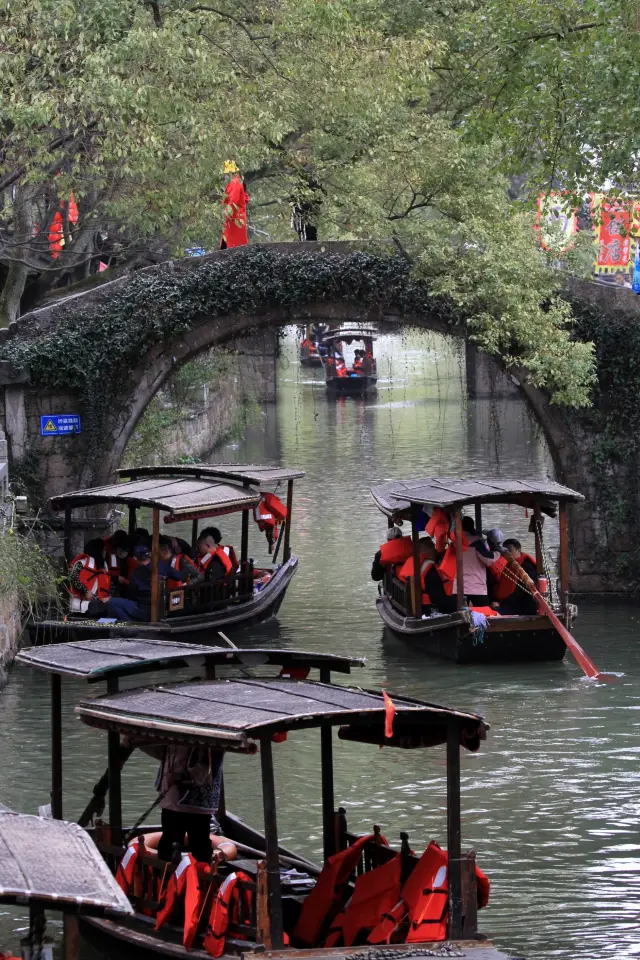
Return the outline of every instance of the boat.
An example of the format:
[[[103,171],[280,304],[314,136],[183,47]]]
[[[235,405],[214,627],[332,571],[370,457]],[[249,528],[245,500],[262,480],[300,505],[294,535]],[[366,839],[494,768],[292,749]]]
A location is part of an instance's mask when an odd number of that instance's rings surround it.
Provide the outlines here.
[[[477,929],[477,909],[488,897],[488,879],[477,870],[474,851],[462,851],[460,752],[479,749],[489,728],[483,717],[414,699],[333,683],[332,675],[364,667],[362,659],[291,650],[255,650],[142,640],[95,640],[36,647],[21,651],[17,660],[51,674],[52,814],[63,815],[61,711],[63,678],[106,684],[106,690],[80,700],[75,711],[80,722],[107,734],[107,769],[78,822],[87,829],[114,874],[125,856],[136,858],[127,885],[134,915],[128,918],[83,917],[82,934],[108,952],[130,948],[159,956],[209,960],[204,938],[215,906],[233,882],[238,892],[225,929],[216,928],[217,957],[268,953],[269,957],[332,958],[359,954],[366,943],[368,960],[386,960],[390,952],[386,942],[370,943],[376,922],[388,924],[389,895],[399,894],[391,924],[394,956],[406,957],[455,944],[455,955],[477,960],[507,960]],[[187,855],[177,850],[170,865],[159,859],[143,838],[159,828],[145,823],[149,810],[131,828],[122,822],[122,769],[136,751],[122,747],[124,736],[155,745],[172,744],[198,745],[244,757],[259,753],[262,787],[263,827],[254,829],[229,811],[229,796],[222,790],[218,818],[223,836],[235,842],[238,856],[231,862],[200,870],[197,931],[189,950],[183,944],[183,918],[178,908],[158,930],[154,921],[174,872],[189,868]],[[446,851],[431,842],[423,855],[412,852],[408,833],[400,834],[401,844],[393,846],[377,824],[364,836],[349,831],[344,808],[335,809],[333,748],[337,736],[338,740],[355,742],[375,760],[381,748],[419,750],[445,746],[447,811]],[[307,730],[320,730],[319,792],[321,799],[324,866],[281,845],[278,834],[289,829],[278,817],[273,757],[281,741]],[[383,896],[366,928],[349,932],[347,900],[372,883],[382,887]],[[406,944],[410,886],[421,895],[425,887],[436,888],[428,908],[438,919],[428,923]],[[197,670],[198,677],[146,686],[141,674],[190,666]],[[326,889],[340,861],[345,877],[337,887],[331,913],[327,915]],[[100,819],[109,789],[109,823]],[[334,929],[328,937],[326,928],[331,919]],[[308,679],[311,670],[318,671],[318,679]]]
[[[0,903],[29,908],[28,937],[21,944],[27,956],[31,946],[34,959],[40,953],[41,960],[49,960],[52,956],[51,946],[46,939],[46,911],[52,910],[63,915],[63,950],[65,960],[79,960],[78,917],[91,916],[107,919],[133,917],[133,908],[109,870],[91,837],[75,823],[17,812],[0,803]],[[0,955],[10,960],[9,944],[1,943]]]
[[[150,509],[152,514],[152,587],[150,621],[142,623],[107,622],[107,618],[92,620],[70,610],[66,615],[30,623],[30,633],[51,642],[88,636],[145,636],[205,639],[218,629],[242,627],[264,622],[276,615],[298,566],[298,560],[291,552],[291,534],[294,480],[305,476],[302,470],[262,465],[210,464],[190,464],[120,469],[118,483],[95,488],[80,489],[51,498],[50,503],[53,511],[64,511],[65,558],[69,564],[74,554],[71,546],[73,511],[108,504],[117,504],[128,509],[128,532],[134,533],[141,508]],[[199,527],[203,521],[236,513],[241,514],[241,544],[238,570],[215,582],[206,581],[172,590],[158,573],[159,543],[161,514],[168,532],[176,522],[191,521],[192,548],[196,544]],[[286,490],[286,516],[280,527],[270,564],[259,568],[255,566],[249,551],[250,517],[259,520],[256,510],[262,504],[266,491],[279,491],[283,484]]]
[[[326,387],[329,392],[341,396],[353,395],[358,396],[377,390],[377,367],[373,352],[373,344],[376,338],[374,330],[345,327],[330,330],[324,337],[324,343],[327,348],[327,356],[323,359]],[[343,353],[343,344],[361,343],[363,347],[360,362],[349,369],[346,365]]]
[[[302,366],[315,367],[321,367],[323,358],[327,354],[327,349],[324,340],[324,334],[328,329],[328,324],[308,324],[302,327],[303,338],[300,347],[300,362]]]
[[[535,538],[536,571],[551,587],[548,601],[564,627],[569,631],[578,609],[569,602],[569,553],[567,505],[585,500],[580,493],[549,480],[485,479],[467,479],[444,477],[426,477],[380,484],[371,490],[374,502],[387,519],[388,526],[398,523],[410,523],[413,546],[414,569],[418,569],[420,518],[437,508],[447,513],[455,541],[457,586],[456,611],[451,613],[432,612],[431,616],[423,616],[419,575],[406,582],[399,580],[393,569],[386,571],[376,602],[378,612],[385,625],[393,634],[414,642],[427,654],[458,663],[475,663],[557,661],[564,659],[566,651],[565,641],[546,615],[489,616],[480,628],[466,602],[462,573],[463,556],[462,509],[473,508],[476,532],[482,533],[482,505],[487,504],[519,505],[531,514],[531,525]],[[543,515],[559,520],[559,578],[555,591],[543,542]]]

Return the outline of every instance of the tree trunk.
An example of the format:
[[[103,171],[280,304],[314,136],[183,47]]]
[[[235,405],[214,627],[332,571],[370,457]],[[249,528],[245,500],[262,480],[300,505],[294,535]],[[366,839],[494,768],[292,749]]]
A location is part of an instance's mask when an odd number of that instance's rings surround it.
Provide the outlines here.
[[[5,328],[20,315],[20,303],[24,291],[29,269],[23,261],[28,260],[29,243],[32,237],[33,225],[32,188],[20,188],[16,187],[14,203],[14,238],[16,245],[11,248],[11,255],[14,259],[10,261],[6,280],[0,295],[0,328]]]

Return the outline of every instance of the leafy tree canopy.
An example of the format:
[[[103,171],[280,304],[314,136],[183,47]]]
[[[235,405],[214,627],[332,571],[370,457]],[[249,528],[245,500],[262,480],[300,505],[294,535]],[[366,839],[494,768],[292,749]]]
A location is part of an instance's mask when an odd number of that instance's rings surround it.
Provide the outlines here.
[[[0,313],[6,323],[64,275],[80,276],[106,243],[116,253],[157,235],[167,239],[177,254],[192,244],[215,248],[220,234],[224,159],[234,159],[247,177],[253,239],[292,239],[290,221],[292,201],[316,222],[323,237],[391,239],[399,253],[410,258],[418,275],[467,314],[475,337],[484,348],[527,364],[538,384],[552,384],[556,400],[587,404],[593,373],[591,346],[572,342],[569,310],[554,297],[558,280],[535,245],[530,212],[507,199],[505,173],[522,168],[537,175],[553,154],[551,135],[558,116],[544,106],[534,54],[564,62],[545,39],[524,41],[524,34],[557,22],[558,10],[532,4],[521,10],[510,0],[433,0],[201,0],[0,0],[0,187],[5,205],[0,217],[0,262],[6,266]],[[575,129],[592,150],[601,149],[594,130],[579,126],[586,104],[570,91]],[[50,257],[48,232],[54,213],[62,211],[65,244],[57,260]],[[558,50],[596,41],[587,29],[557,40]],[[528,52],[508,68],[508,43]],[[79,219],[73,224],[68,201],[74,195]]]

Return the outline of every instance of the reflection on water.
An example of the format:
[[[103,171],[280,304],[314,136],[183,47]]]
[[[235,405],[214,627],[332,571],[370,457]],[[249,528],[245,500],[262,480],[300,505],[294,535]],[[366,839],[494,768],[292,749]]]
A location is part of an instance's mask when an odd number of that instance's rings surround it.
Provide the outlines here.
[[[368,576],[371,560],[387,525],[370,500],[369,486],[387,479],[422,474],[547,476],[553,472],[546,445],[519,399],[465,401],[464,358],[438,336],[383,336],[376,345],[380,378],[377,400],[328,400],[320,372],[299,369],[293,336],[285,341],[277,410],[272,408],[247,440],[217,451],[212,460],[268,461],[301,466],[309,475],[299,484],[293,519],[293,545],[302,562],[276,622],[236,637],[236,643],[282,645],[366,656],[369,666],[352,679],[368,687],[389,689],[480,712],[492,726],[480,753],[463,757],[463,844],[477,850],[479,863],[492,879],[492,904],[481,916],[481,927],[501,944],[534,960],[624,958],[640,954],[637,914],[640,895],[640,850],[637,833],[640,793],[637,678],[640,671],[637,608],[612,603],[582,604],[576,635],[601,668],[625,673],[618,685],[595,686],[585,681],[573,662],[524,666],[464,667],[427,659],[416,648],[384,634],[374,606],[375,586]],[[391,840],[406,829],[416,850],[432,838],[446,842],[444,751],[382,751],[336,740],[336,801],[346,806],[350,826],[358,831],[378,822]],[[48,692],[45,677],[18,667],[0,698],[2,801],[31,812],[48,799]],[[283,839],[318,858],[321,847],[318,733],[299,733],[275,748],[280,831]],[[71,703],[86,693],[82,684],[65,681],[67,704],[64,723],[66,816],[78,815],[106,764],[106,738],[75,723]],[[258,758],[229,757],[226,763],[229,805],[258,825],[261,820],[260,777]],[[151,802],[155,764],[137,755],[125,769],[125,815],[133,820]],[[485,521],[533,546],[522,509],[487,509]],[[7,935],[20,924],[18,910],[3,908],[0,931]],[[239,520],[221,520],[225,542],[239,542]],[[253,528],[251,549],[258,562],[266,558],[265,539]],[[549,528],[546,545],[553,553],[557,539]]]

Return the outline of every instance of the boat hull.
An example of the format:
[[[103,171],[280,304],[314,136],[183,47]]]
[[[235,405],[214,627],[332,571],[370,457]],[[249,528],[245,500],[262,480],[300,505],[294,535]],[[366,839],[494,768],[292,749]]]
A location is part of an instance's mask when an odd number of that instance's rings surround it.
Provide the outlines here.
[[[322,366],[322,361],[319,355],[310,355],[304,356],[301,352],[300,358],[300,362],[302,366],[313,367],[317,368]]]
[[[363,394],[373,392],[377,390],[377,377],[369,375],[354,377],[329,377],[325,380],[328,392],[337,395],[345,395],[350,396]]]
[[[281,565],[266,586],[250,600],[243,603],[231,604],[223,609],[191,616],[169,618],[153,624],[141,622],[114,624],[101,624],[89,621],[65,621],[50,620],[28,625],[32,642],[59,642],[104,637],[147,637],[205,643],[211,639],[216,640],[216,630],[223,629],[243,628],[264,622],[276,616],[283,601],[288,587],[298,567],[298,559],[292,556],[287,563]]]
[[[567,646],[546,616],[488,618],[488,626],[482,636],[472,630],[469,620],[462,613],[448,614],[424,620],[405,616],[394,607],[384,593],[376,600],[378,612],[386,627],[394,634],[413,643],[428,655],[462,664],[535,662],[563,660]]]

